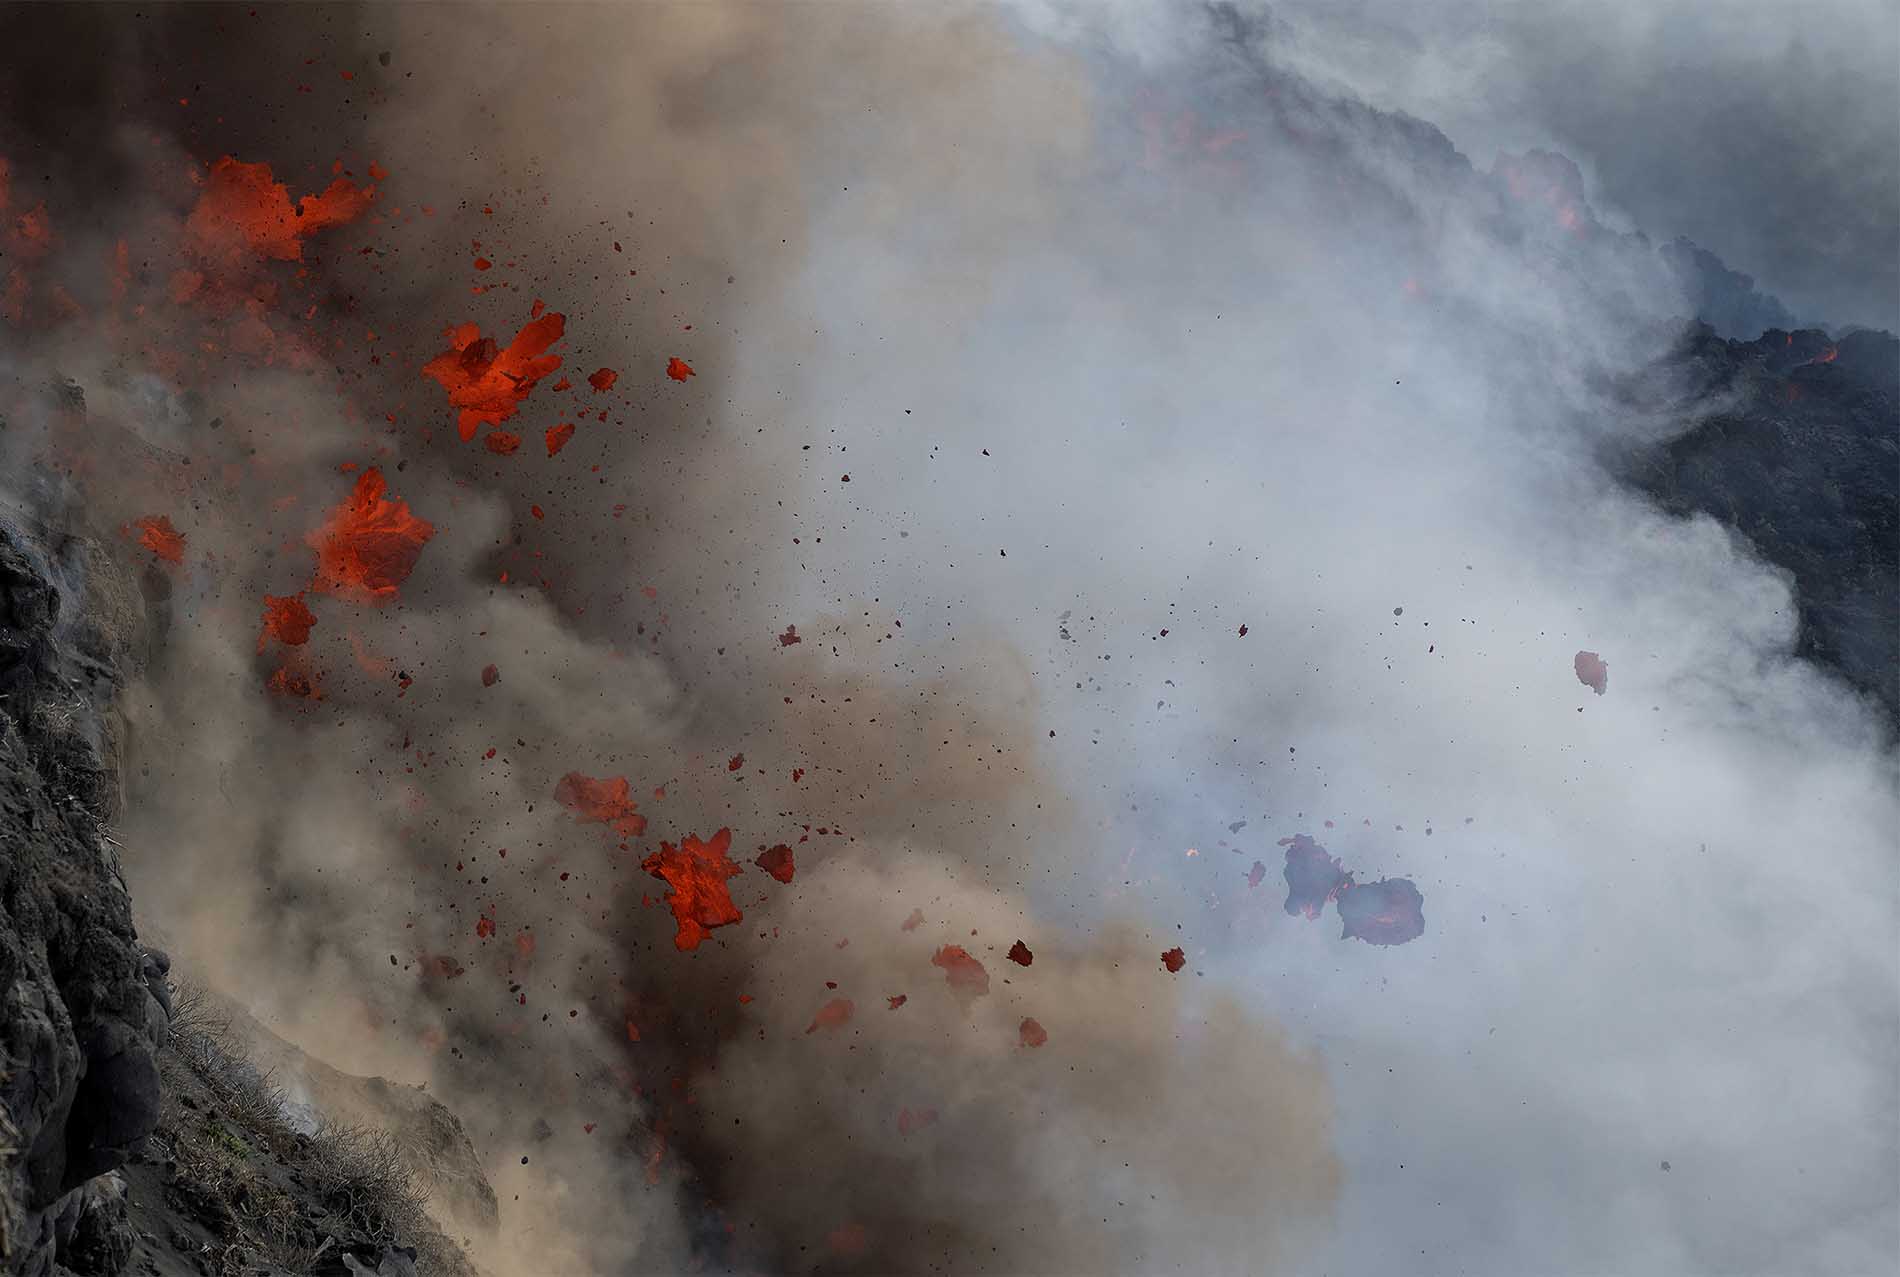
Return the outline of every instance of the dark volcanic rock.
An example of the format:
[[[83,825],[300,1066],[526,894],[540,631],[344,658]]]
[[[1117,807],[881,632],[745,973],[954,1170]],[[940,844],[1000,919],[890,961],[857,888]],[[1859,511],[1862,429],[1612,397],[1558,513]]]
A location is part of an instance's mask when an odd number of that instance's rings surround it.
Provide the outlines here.
[[[1800,619],[1797,654],[1832,668],[1900,720],[1900,340],[1885,332],[1858,331],[1833,340],[1819,330],[1770,330],[1754,341],[1725,340],[1699,323],[1690,329],[1661,363],[1662,378],[1686,393],[1679,410],[1696,418],[1694,426],[1656,448],[1614,461],[1618,472],[1674,514],[1706,512],[1744,534],[1765,559],[1793,573]]]
[[[51,1273],[55,1262],[74,1271],[100,1271],[125,1249],[111,1234],[124,1212],[93,1179],[119,1165],[154,1126],[159,1111],[155,1054],[167,1017],[145,974],[159,962],[138,946],[116,855],[101,826],[116,806],[116,732],[112,698],[130,662],[128,629],[112,611],[71,605],[82,584],[97,584],[99,600],[122,598],[129,591],[105,557],[89,544],[68,538],[53,552],[0,523],[0,1052],[0,1132],[10,1153],[0,1165],[0,1263],[9,1273]]]

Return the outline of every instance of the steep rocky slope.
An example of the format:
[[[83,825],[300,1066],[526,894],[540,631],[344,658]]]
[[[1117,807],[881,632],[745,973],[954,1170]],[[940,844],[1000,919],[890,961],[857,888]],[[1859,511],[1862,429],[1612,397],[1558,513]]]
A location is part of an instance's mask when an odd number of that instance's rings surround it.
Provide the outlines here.
[[[73,537],[38,540],[0,521],[0,997],[0,1142],[0,1262],[15,1273],[108,1272],[115,1247],[107,1241],[124,1213],[122,1196],[98,1178],[120,1166],[156,1125],[160,1099],[156,1052],[167,1032],[166,958],[141,949],[133,929],[130,902],[106,827],[117,803],[114,692],[139,663],[134,587],[95,545]]]

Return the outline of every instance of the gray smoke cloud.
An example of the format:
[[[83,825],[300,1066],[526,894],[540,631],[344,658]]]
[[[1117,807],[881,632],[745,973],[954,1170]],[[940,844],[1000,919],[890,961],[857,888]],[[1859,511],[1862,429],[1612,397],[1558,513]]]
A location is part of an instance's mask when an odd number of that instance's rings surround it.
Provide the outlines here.
[[[353,42],[372,103],[355,158],[389,165],[379,224],[337,230],[326,285],[353,308],[315,367],[265,370],[219,353],[199,404],[92,334],[36,356],[22,384],[57,366],[87,386],[88,426],[241,475],[176,518],[191,538],[151,683],[127,704],[136,782],[124,832],[141,912],[275,1029],[339,1067],[432,1082],[490,1156],[505,1233],[476,1253],[496,1273],[673,1270],[697,1259],[749,1271],[1370,1271],[1428,1264],[1477,1272],[1864,1273],[1895,1245],[1894,755],[1878,721],[1836,682],[1793,659],[1789,584],[1713,523],[1667,521],[1599,473],[1601,442],[1656,433],[1604,388],[1651,353],[1685,301],[1653,258],[1487,178],[1429,126],[1370,110],[1347,70],[1378,63],[1344,26],[1202,8],[535,7],[380,12]],[[309,579],[304,534],[373,461],[435,533],[394,603],[312,597],[318,703],[269,698],[257,609]],[[563,366],[523,401],[513,457],[457,440],[441,389],[415,372],[467,320],[506,345],[538,299],[568,316]],[[1426,893],[1426,935],[1385,950],[1286,915],[1247,867],[1310,832],[1365,879],[1407,875]],[[725,826],[741,866],[769,843],[794,846],[791,884],[748,868],[730,886],[746,918],[681,953],[644,853]],[[553,799],[564,773],[625,777],[650,829],[630,846]],[[163,483],[112,468],[84,479],[87,516],[104,529],[147,512]],[[930,957],[955,943],[986,966],[989,993],[960,998]],[[168,149],[148,161],[151,216],[190,203]],[[1576,651],[1600,652],[1616,676],[1601,699],[1575,680]],[[162,349],[197,332],[153,311]],[[550,458],[541,432],[565,420],[576,435]]]

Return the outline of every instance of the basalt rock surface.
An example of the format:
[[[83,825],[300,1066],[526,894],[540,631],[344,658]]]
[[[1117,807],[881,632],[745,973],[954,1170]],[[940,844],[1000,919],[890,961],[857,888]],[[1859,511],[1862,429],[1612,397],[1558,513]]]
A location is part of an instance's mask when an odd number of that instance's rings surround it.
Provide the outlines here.
[[[95,544],[82,539],[38,535],[0,517],[0,1269],[33,1277],[118,1272],[128,1256],[122,1184],[112,1174],[155,1127],[159,1111],[159,1078],[155,1054],[167,1031],[166,957],[140,947],[109,826],[118,802],[116,690],[141,659],[136,585]]]

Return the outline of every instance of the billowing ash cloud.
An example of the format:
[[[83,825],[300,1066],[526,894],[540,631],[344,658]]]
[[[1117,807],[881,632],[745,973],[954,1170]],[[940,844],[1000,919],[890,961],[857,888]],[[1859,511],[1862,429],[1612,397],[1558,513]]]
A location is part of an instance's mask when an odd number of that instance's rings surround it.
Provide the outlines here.
[[[1612,398],[1613,376],[1660,352],[1689,299],[1653,248],[1613,228],[1556,155],[1475,168],[1437,130],[1296,74],[1266,25],[1233,10],[1148,11],[1107,28],[1066,8],[702,6],[191,13],[169,25],[107,182],[79,214],[41,184],[59,243],[33,264],[7,364],[22,408],[5,443],[38,508],[109,531],[147,566],[164,639],[150,684],[131,700],[130,870],[145,919],[279,1030],[339,1067],[431,1080],[491,1158],[504,1226],[476,1255],[499,1272],[737,1271],[1371,1271],[1430,1261],[1480,1271],[1861,1271],[1891,1247],[1894,1135],[1863,1115],[1895,1101],[1892,924],[1893,755],[1865,706],[1791,652],[1789,586],[1712,523],[1667,520],[1598,470],[1600,444],[1680,429]],[[1432,897],[1432,929],[1395,948],[1300,925],[1261,883],[1277,839],[1320,829],[1340,864],[1392,876],[1332,892],[1348,934],[1389,939]],[[192,231],[224,156],[274,166],[256,229]],[[1617,695],[1587,695],[1577,651],[1617,665]],[[136,525],[163,515],[184,540],[174,563]],[[253,49],[236,81],[206,51]]]

